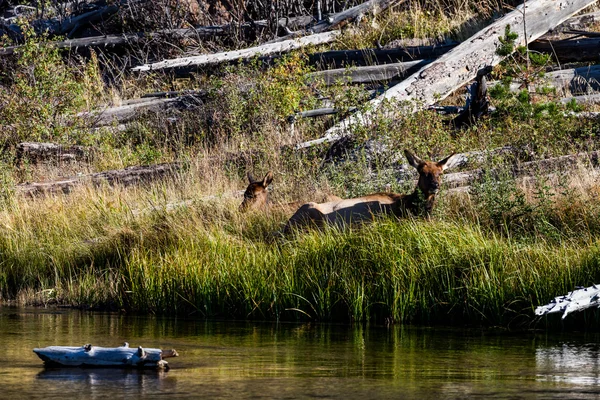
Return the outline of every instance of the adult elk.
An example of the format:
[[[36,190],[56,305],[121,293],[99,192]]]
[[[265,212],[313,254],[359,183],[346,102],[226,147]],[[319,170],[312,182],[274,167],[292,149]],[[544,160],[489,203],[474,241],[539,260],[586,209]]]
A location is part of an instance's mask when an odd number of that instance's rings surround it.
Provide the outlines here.
[[[441,177],[444,171],[454,166],[460,159],[454,154],[438,162],[424,161],[406,149],[405,154],[410,165],[418,170],[419,178],[417,186],[412,194],[382,193],[376,193],[357,198],[339,200],[322,203],[308,203],[299,208],[289,220],[283,232],[288,232],[293,228],[312,224],[319,226],[326,224],[340,225],[371,220],[377,215],[391,214],[401,218],[411,215],[425,214],[428,218],[435,203],[435,198],[441,186]]]
[[[239,208],[242,213],[250,210],[267,209],[273,206],[269,198],[268,187],[271,183],[273,179],[273,175],[272,171],[269,171],[262,180],[255,180],[250,172],[247,175],[249,183],[244,193],[244,198]],[[281,209],[290,211],[290,213],[294,211],[304,203],[302,202],[290,202],[292,203],[275,204],[275,206]],[[323,201],[338,201],[342,199],[333,195],[327,195],[323,197]]]

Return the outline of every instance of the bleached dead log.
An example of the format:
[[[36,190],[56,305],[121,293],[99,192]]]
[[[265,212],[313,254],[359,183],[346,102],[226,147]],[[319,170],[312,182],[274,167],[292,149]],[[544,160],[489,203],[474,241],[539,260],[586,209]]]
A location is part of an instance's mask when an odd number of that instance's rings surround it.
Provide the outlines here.
[[[332,31],[308,36],[273,44],[268,44],[240,50],[173,59],[152,64],[148,64],[132,68],[133,71],[141,72],[146,71],[184,67],[216,64],[224,62],[251,58],[258,55],[263,55],[285,52],[304,47],[308,45],[314,45],[328,43],[334,40],[341,33],[338,31]]]
[[[43,360],[46,365],[74,367],[75,366],[84,367],[88,366],[99,367],[154,368],[168,368],[168,364],[163,358],[177,357],[178,353],[174,350],[164,350],[153,348],[130,348],[127,342],[123,346],[112,348],[99,347],[88,344],[79,347],[61,346],[51,346],[43,348],[34,348],[33,351]]]
[[[596,94],[576,96],[563,98],[559,101],[563,104],[567,104],[573,102],[580,105],[591,105],[600,104],[600,94],[596,93]]]
[[[385,10],[393,5],[405,2],[405,0],[370,0],[344,11],[337,13],[326,18],[316,24],[310,28],[313,33],[318,33],[337,28],[340,25],[359,18],[370,12],[375,13]]]
[[[17,144],[16,149],[15,164],[20,165],[25,161],[35,164],[39,162],[49,161],[58,163],[76,161],[89,161],[93,156],[94,150],[89,147],[73,145],[67,146],[51,143],[27,142]]]
[[[600,38],[590,38],[570,39],[553,41],[551,40],[541,40],[531,43],[529,47],[530,50],[553,55],[553,59],[556,58],[560,63],[571,62],[597,62],[600,58]]]
[[[400,78],[409,73],[416,68],[419,68],[432,61],[430,60],[416,60],[412,61],[372,66],[347,68],[336,69],[316,72],[308,74],[307,77],[313,81],[321,81],[327,85],[332,85],[339,82],[348,83],[370,83],[390,80]]]
[[[95,186],[99,186],[106,184],[113,186],[117,185],[128,186],[157,181],[163,179],[175,177],[183,168],[182,164],[178,163],[165,163],[156,165],[144,166],[134,166],[118,170],[112,170],[69,178],[61,180],[46,182],[20,184],[16,186],[16,192],[28,197],[37,197],[43,195],[48,195],[67,194],[73,191],[77,187],[89,183]]]
[[[299,112],[293,115],[288,117],[288,121],[297,119],[298,118],[311,118],[321,116],[337,114],[340,111],[337,109],[328,107],[326,108],[322,108]],[[351,111],[355,111],[355,107],[348,110]]]
[[[375,49],[377,48],[354,50],[338,50],[316,53],[309,55],[309,63],[328,67],[343,68],[350,66],[369,66],[375,64],[387,64],[401,62],[408,62],[417,60],[434,59],[446,53],[457,46],[456,42],[448,44],[444,44],[425,46],[418,46],[404,47],[389,49]]]
[[[443,106],[431,105],[426,109],[436,111],[438,114],[443,115],[458,114],[463,112],[465,107],[461,106]]]
[[[368,0],[368,1],[341,12],[330,15],[326,18],[322,19],[314,25],[308,28],[308,33],[315,34],[339,28],[355,20],[359,20],[368,13],[372,13],[374,14],[385,10],[393,5],[405,2],[405,0]],[[304,34],[306,32],[291,32],[289,34],[272,40],[266,43],[277,43],[282,41],[292,39]]]
[[[150,38],[141,33],[134,33],[130,34],[98,36],[50,42],[44,44],[60,49],[64,49],[68,48],[78,50],[88,48],[110,48],[137,43],[144,38]],[[4,56],[12,54],[23,46],[7,46],[9,47],[0,48],[0,56]]]
[[[193,96],[199,98],[203,98],[207,97],[209,93],[207,90],[197,89],[193,89],[193,90],[171,91],[156,92],[144,94],[142,97],[143,99],[152,98],[171,98],[185,96]]]
[[[353,126],[368,123],[372,116],[385,101],[392,100],[413,102],[412,110],[416,111],[422,106],[427,107],[444,98],[475,77],[480,69],[497,64],[504,58],[496,55],[495,51],[500,44],[499,37],[503,36],[507,24],[517,36],[515,43],[519,45],[525,44],[524,27],[523,5],[477,33],[432,63],[427,65],[397,85],[393,86],[380,97],[371,101],[366,113],[356,113],[328,130],[323,138],[298,144],[298,149],[334,140],[350,132]],[[527,17],[526,30],[527,42],[533,41],[580,10],[594,3],[596,0],[572,0],[562,1],[559,6],[554,0],[530,0],[525,4]]]
[[[593,307],[600,307],[600,286],[596,285],[585,288],[578,288],[562,296],[555,297],[550,303],[542,306],[538,306],[535,310],[535,314],[539,316],[554,313],[562,313],[562,319],[565,319],[570,313],[584,310]]]
[[[585,94],[600,90],[600,65],[587,66],[547,72],[544,76],[529,84],[529,90],[535,92],[542,89],[553,88],[560,94],[567,91],[573,94]],[[514,79],[509,86],[509,90],[515,92],[522,90],[524,86],[523,82]],[[502,83],[498,81],[492,81],[487,85],[491,88]]]
[[[150,110],[155,111],[162,111],[173,108],[180,109],[189,109],[201,105],[201,99],[207,93],[200,91],[196,93],[185,94],[181,96],[170,98],[153,97],[128,100],[125,105],[95,111],[79,113],[77,116],[91,120],[93,125],[97,127],[110,125],[116,122],[121,124],[132,120],[139,116],[141,112]]]
[[[181,39],[190,38],[206,39],[212,37],[228,35],[235,31],[231,24],[224,25],[209,26],[185,29],[171,29],[154,32],[145,32],[127,33],[116,35],[107,35],[48,42],[45,44],[61,49],[67,48],[77,50],[88,48],[111,48],[130,45],[162,37],[176,37]],[[280,26],[303,26],[309,23],[312,17],[295,17],[288,20],[284,19],[280,19]],[[10,55],[23,46],[9,46],[0,49],[0,56]],[[255,21],[252,25],[249,23],[244,24],[240,27],[236,25],[236,29],[250,29],[250,27],[266,25],[268,21]]]
[[[469,171],[445,174],[444,179],[444,183],[450,188],[469,186],[476,182],[481,180],[483,176],[499,177],[503,174],[509,173],[514,178],[520,178],[528,176],[537,176],[552,173],[563,172],[576,169],[581,165],[596,168],[600,167],[600,151],[594,151],[594,152],[574,154],[533,161],[526,162],[516,165],[509,169],[494,168],[486,170],[481,168]]]
[[[550,72],[546,74],[542,80],[543,84],[548,84],[559,89],[565,89],[574,94],[585,94],[600,90],[600,65],[589,66]]]
[[[540,39],[549,39],[562,33],[573,30],[579,30],[584,29],[600,21],[600,12],[592,12],[569,18],[565,21],[559,25],[553,28],[547,33],[543,35]]]

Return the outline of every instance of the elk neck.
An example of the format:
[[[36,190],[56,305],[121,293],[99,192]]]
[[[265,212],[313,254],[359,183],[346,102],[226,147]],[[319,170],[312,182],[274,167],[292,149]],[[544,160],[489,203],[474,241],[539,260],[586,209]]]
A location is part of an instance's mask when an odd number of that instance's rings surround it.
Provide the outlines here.
[[[428,217],[431,213],[435,202],[435,194],[426,194],[417,186],[411,194],[403,195],[397,198],[394,213],[398,216],[404,217],[409,213],[415,216],[422,214]]]

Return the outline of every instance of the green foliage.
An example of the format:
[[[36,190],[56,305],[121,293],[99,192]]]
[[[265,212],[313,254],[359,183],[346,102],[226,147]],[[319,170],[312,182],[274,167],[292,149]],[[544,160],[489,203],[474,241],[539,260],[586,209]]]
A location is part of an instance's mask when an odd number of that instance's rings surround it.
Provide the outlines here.
[[[529,52],[529,54],[528,55],[532,64],[539,67],[547,65],[551,59],[551,55],[550,54],[546,54],[534,52]]]
[[[504,36],[499,37],[500,44],[496,50],[496,54],[504,57],[509,55],[513,53],[515,49],[515,41],[518,37],[518,34],[512,31],[510,25],[505,26]]]
[[[565,109],[567,110],[575,113],[580,112],[583,110],[583,107],[577,103],[578,102],[574,99],[572,99],[567,103],[565,105]]]
[[[33,32],[33,28],[23,25],[22,27],[26,43],[16,51],[17,59],[15,69],[9,72],[6,79],[8,84],[0,89],[0,125],[5,126],[1,140],[9,144],[24,140],[51,141],[68,141],[78,128],[78,120],[74,115],[85,107],[94,103],[94,97],[98,95],[98,79],[99,73],[94,59],[83,68],[66,64],[62,59],[58,49],[45,43],[46,37],[37,37]]]
[[[525,219],[530,218],[532,211],[532,207],[526,200],[525,193],[517,187],[515,181],[509,175],[507,171],[501,171],[499,176],[488,171],[486,173],[481,180],[475,182],[472,186],[471,192],[474,198],[479,217],[484,223],[489,224],[501,232],[509,233],[518,232],[522,232],[526,223]]]

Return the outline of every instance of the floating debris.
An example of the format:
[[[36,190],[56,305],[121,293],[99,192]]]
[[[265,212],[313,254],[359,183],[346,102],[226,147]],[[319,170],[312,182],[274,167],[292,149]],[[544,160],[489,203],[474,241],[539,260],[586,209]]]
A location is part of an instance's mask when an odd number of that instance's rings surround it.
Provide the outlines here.
[[[43,348],[36,348],[32,350],[43,360],[46,365],[63,366],[114,367],[127,367],[168,369],[168,363],[163,359],[171,357],[177,357],[178,353],[174,350],[164,350],[152,348],[130,348],[126,341],[121,347],[109,348],[94,346],[88,344],[79,347],[59,346],[51,346]]]
[[[600,286],[595,285],[585,288],[577,288],[566,295],[557,297],[548,304],[542,306],[538,306],[535,311],[535,315],[543,315],[553,313],[563,313],[562,319],[572,312],[581,311],[594,306],[600,307]]]

